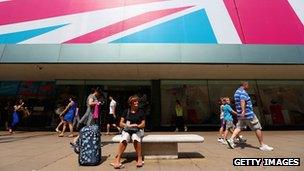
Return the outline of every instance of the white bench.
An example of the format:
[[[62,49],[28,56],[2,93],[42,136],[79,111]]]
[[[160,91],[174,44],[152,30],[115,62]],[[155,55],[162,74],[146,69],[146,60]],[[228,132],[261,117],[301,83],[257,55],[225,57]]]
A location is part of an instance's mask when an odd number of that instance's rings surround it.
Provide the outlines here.
[[[203,143],[205,139],[201,136],[193,134],[179,134],[177,135],[148,135],[143,137],[142,142],[142,152],[146,160],[147,159],[177,159],[178,157],[178,143]],[[117,135],[112,138],[113,143],[114,142],[120,142],[121,138],[121,135]]]

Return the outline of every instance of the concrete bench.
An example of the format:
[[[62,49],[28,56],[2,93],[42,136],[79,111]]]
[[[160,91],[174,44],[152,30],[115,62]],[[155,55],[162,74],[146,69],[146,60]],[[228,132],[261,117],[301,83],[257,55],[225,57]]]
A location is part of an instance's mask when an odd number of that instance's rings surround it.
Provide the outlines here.
[[[204,139],[204,138],[198,135],[192,134],[179,134],[177,135],[147,135],[143,137],[142,142],[142,152],[146,160],[147,159],[177,159],[178,157],[178,143],[203,143]],[[113,143],[114,142],[120,142],[121,135],[117,135],[112,138]]]

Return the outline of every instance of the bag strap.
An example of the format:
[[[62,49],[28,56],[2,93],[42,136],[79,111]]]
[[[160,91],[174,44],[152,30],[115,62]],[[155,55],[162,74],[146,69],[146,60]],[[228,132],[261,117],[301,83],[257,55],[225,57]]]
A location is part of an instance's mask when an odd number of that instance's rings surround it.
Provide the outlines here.
[[[128,117],[129,119],[130,109],[128,109],[126,119],[125,117],[126,121]]]

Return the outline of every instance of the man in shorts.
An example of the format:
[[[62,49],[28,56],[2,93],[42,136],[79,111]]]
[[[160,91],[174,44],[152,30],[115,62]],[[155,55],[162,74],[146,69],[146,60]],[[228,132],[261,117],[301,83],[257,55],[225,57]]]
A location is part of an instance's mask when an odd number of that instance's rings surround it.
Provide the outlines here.
[[[258,119],[253,111],[253,108],[251,100],[247,92],[249,88],[249,82],[245,81],[241,83],[241,85],[236,91],[234,95],[235,103],[237,112],[238,120],[236,127],[230,139],[227,140],[228,145],[232,150],[235,146],[233,139],[241,132],[241,129],[245,129],[247,125],[251,130],[255,131],[257,137],[259,141],[260,145],[259,149],[263,151],[272,151],[274,147],[267,146],[269,145],[264,144],[263,139],[262,128],[260,123]]]
[[[109,135],[110,127],[111,125],[116,128],[117,128],[118,132],[122,131],[121,130],[116,124],[117,120],[116,122],[116,104],[117,104],[115,100],[114,100],[112,96],[109,96],[110,103],[109,108],[109,115],[108,113],[106,118],[107,122],[107,130],[106,135]]]

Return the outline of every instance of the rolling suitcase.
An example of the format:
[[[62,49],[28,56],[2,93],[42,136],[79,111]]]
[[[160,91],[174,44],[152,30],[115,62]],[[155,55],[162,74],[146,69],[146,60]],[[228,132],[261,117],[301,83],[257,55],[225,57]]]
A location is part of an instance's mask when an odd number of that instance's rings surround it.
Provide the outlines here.
[[[101,146],[100,131],[98,126],[97,125],[93,125],[91,126],[86,126],[81,129],[79,133],[80,134],[78,142],[79,154],[78,159],[79,165],[86,166],[92,166],[99,165],[101,161]]]

